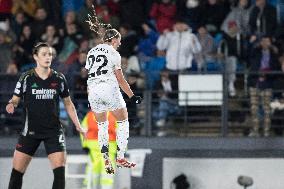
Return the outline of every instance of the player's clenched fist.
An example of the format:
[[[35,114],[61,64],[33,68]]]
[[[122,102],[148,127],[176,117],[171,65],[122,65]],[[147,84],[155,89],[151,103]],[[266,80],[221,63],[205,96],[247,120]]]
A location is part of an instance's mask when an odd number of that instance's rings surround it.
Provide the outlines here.
[[[6,106],[6,110],[9,114],[13,114],[14,112],[15,107],[14,106],[12,103],[8,103]]]
[[[140,104],[142,102],[142,98],[139,96],[137,96],[133,95],[130,99],[131,102],[136,104]]]

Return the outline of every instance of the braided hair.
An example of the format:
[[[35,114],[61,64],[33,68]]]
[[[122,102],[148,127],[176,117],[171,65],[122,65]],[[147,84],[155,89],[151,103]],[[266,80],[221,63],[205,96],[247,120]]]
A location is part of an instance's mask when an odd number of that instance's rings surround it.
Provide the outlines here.
[[[88,20],[85,21],[89,24],[89,26],[90,30],[94,31],[97,35],[102,36],[103,43],[104,42],[112,42],[110,41],[114,38],[118,38],[120,37],[120,33],[109,24],[105,24],[100,22],[96,13],[94,6],[92,6],[93,12],[92,14],[88,14]]]

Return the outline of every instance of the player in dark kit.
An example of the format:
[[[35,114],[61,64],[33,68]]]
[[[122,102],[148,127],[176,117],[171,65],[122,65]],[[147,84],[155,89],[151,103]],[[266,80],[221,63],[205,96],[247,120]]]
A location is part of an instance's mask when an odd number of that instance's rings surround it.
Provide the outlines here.
[[[14,153],[13,162],[13,168],[10,179],[9,185],[9,189],[21,189],[22,185],[23,176],[35,152],[42,141],[44,142],[45,149],[51,164],[54,175],[54,180],[52,189],[65,189],[65,168],[64,170],[66,155],[65,150],[65,140],[62,126],[61,126],[59,118],[59,96],[63,99],[66,110],[67,111],[77,130],[85,136],[86,132],[81,126],[74,106],[69,95],[69,90],[64,75],[51,69],[52,53],[51,47],[45,43],[38,43],[33,50],[33,56],[37,64],[36,68],[22,74],[17,84],[12,98],[6,106],[7,113],[13,113],[22,97],[25,117],[24,128],[21,133]]]

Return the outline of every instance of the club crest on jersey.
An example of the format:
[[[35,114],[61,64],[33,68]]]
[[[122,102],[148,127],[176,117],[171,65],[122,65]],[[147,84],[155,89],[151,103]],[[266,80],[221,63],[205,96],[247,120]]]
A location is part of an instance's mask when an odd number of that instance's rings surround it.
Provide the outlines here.
[[[32,95],[35,95],[35,98],[38,99],[53,99],[55,94],[56,94],[56,90],[54,89],[45,89],[41,88],[43,89],[32,89]]]
[[[57,88],[55,87],[59,84],[55,82],[53,83],[51,83],[50,86],[52,88]]]

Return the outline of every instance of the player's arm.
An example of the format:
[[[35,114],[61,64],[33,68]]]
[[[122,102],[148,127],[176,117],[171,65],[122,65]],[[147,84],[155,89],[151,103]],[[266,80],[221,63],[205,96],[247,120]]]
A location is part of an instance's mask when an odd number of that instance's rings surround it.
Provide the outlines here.
[[[128,83],[125,79],[121,69],[116,69],[115,71],[115,75],[119,84],[120,87],[134,103],[139,104],[140,104],[142,99],[141,98],[140,96],[135,96]]]
[[[130,99],[133,95],[134,97],[134,94],[125,78],[124,77],[124,76],[121,69],[116,69],[115,72],[116,77],[120,87],[128,96]]]
[[[19,97],[15,95],[14,94],[10,100],[9,100],[7,105],[6,106],[6,110],[9,114],[13,114],[15,109],[19,104],[20,100],[20,97]]]
[[[86,129],[82,128],[79,121],[75,107],[70,97],[70,96],[63,98],[64,105],[67,112],[69,116],[74,124],[76,128],[76,130],[82,134],[84,135],[82,136],[86,136]]]
[[[12,98],[9,100],[7,105],[6,106],[6,110],[9,114],[13,114],[15,110],[15,108],[19,105],[20,101],[20,100],[22,96],[25,92],[24,88],[26,88],[26,78],[27,80],[28,75],[29,74],[25,73],[21,75],[18,81],[14,90],[14,92]],[[25,84],[25,87],[22,86],[24,86]]]

